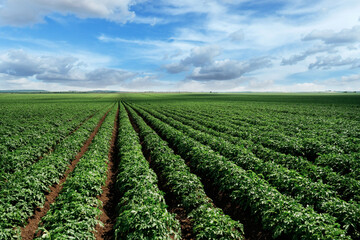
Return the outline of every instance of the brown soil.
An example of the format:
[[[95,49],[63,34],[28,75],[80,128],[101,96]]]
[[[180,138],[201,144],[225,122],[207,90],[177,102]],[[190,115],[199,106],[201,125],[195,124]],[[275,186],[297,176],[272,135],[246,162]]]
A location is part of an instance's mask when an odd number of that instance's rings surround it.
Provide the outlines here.
[[[115,186],[118,167],[117,148],[115,147],[118,133],[118,127],[119,107],[118,107],[114,123],[114,127],[111,141],[110,146],[109,155],[109,160],[107,172],[107,179],[105,185],[102,187],[103,193],[97,198],[102,201],[103,205],[101,209],[102,213],[100,217],[100,221],[104,224],[104,228],[97,224],[96,229],[95,236],[97,240],[108,240],[114,238],[114,232],[113,227],[116,221],[117,214],[116,213],[116,209],[117,203],[119,199],[119,194],[116,190]]]
[[[60,182],[50,187],[50,192],[46,195],[46,199],[43,207],[37,207],[35,210],[34,215],[30,217],[27,221],[28,223],[25,227],[21,229],[21,236],[23,240],[29,240],[34,238],[40,222],[42,217],[45,216],[49,209],[51,204],[55,202],[56,199],[63,187],[63,184],[66,180],[69,174],[73,171],[80,159],[87,150],[92,141],[99,129],[106,117],[110,110],[105,113],[94,130],[86,141],[81,149],[77,154],[75,158],[71,163],[64,175],[60,180]]]
[[[164,197],[165,201],[168,206],[167,210],[171,213],[175,213],[176,217],[180,224],[181,228],[181,234],[183,240],[195,240],[196,237],[193,231],[193,224],[190,218],[188,218],[188,214],[185,208],[181,206],[181,205],[174,195],[171,193],[170,189],[166,184],[166,179],[163,178],[159,170],[154,167],[151,161],[151,155],[149,151],[144,148],[143,142],[143,138],[141,136],[140,138],[143,154],[150,164],[150,166],[156,174],[158,178],[159,183],[158,185],[159,189],[165,193]],[[128,109],[126,109],[130,120],[133,127],[137,133],[139,133],[139,129],[130,113],[129,113]]]
[[[249,210],[245,210],[238,205],[233,204],[231,199],[227,193],[220,191],[218,187],[213,185],[212,180],[207,178],[201,174],[199,174],[191,167],[187,158],[185,158],[187,164],[190,168],[191,172],[199,176],[204,186],[205,191],[207,195],[213,202],[217,207],[223,209],[224,213],[230,216],[234,220],[236,220],[243,224],[244,228],[245,238],[247,240],[266,240],[273,239],[271,232],[264,230],[260,222],[254,218]],[[166,138],[157,132],[147,120],[143,118],[144,121],[166,142]],[[286,240],[291,238],[286,236],[282,236],[277,239],[282,239]],[[176,148],[172,148],[176,154],[180,155]],[[140,116],[140,114],[135,110]]]

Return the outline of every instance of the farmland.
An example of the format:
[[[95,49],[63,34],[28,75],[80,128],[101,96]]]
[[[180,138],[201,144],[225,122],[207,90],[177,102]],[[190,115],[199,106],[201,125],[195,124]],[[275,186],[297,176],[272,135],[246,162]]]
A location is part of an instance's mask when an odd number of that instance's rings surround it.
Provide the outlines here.
[[[0,239],[263,239],[360,239],[360,94],[187,94],[183,93],[55,94],[0,94]]]

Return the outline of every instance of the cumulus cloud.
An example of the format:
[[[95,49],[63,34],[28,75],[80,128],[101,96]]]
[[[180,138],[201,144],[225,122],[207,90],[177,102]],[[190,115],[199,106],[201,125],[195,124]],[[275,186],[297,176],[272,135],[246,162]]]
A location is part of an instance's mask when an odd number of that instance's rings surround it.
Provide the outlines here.
[[[190,66],[201,67],[210,64],[213,60],[216,57],[221,54],[221,50],[219,46],[215,45],[210,45],[212,46],[208,46],[196,47],[191,50],[191,54],[187,57],[183,59],[179,62],[165,65],[164,68],[170,73],[177,73],[181,72],[186,71],[188,70]]]
[[[263,57],[261,58],[256,58],[241,62],[241,61],[232,60],[228,59],[219,61],[214,61],[211,65],[200,67],[195,68],[190,76],[187,77],[190,79],[203,81],[210,80],[229,80],[238,78],[242,76],[246,73],[252,72],[257,70],[271,66],[271,59],[268,57]]]
[[[315,62],[310,64],[309,67],[309,69],[329,69],[333,67],[345,66],[349,66],[352,68],[356,68],[360,67],[360,58],[347,58],[343,59],[341,56],[337,55],[335,56],[329,56],[321,57],[317,57]]]
[[[360,42],[360,26],[358,25],[356,26],[355,26],[350,29],[342,29],[341,31],[337,32],[336,32],[332,30],[315,30],[310,33],[303,38],[304,41],[320,40],[327,44],[341,45],[353,43]]]
[[[133,18],[136,13],[129,11],[129,7],[136,2],[132,0],[79,0],[75,1],[53,0],[50,1],[46,0],[33,0],[29,1],[25,0],[9,0],[4,2],[2,6],[0,6],[0,24],[18,26],[32,24],[42,22],[44,16],[54,13],[59,13],[64,15],[69,14],[73,14],[80,18],[103,18],[111,21],[120,22],[125,22]]]
[[[188,65],[192,65],[196,67],[198,67],[203,66],[212,62],[215,57],[221,54],[221,50],[219,46],[214,45],[212,46],[196,47],[192,49],[191,54],[191,55],[183,60],[182,61],[183,64]]]
[[[61,83],[68,86],[70,86],[104,87],[114,85],[136,76],[136,73],[134,73],[118,69],[104,68],[88,69],[85,63],[74,57],[70,56],[37,56],[29,54],[22,50],[12,50],[0,55],[0,72],[3,76],[3,80],[7,76],[8,79],[19,78],[34,78],[43,82],[50,83]]]
[[[164,68],[166,69],[168,73],[174,74],[182,72],[189,70],[189,66],[187,65],[185,65],[180,62],[181,63],[173,63],[165,65]]]
[[[320,53],[333,53],[338,52],[339,48],[345,46],[349,50],[356,50],[357,48],[352,45],[360,41],[360,26],[356,26],[347,29],[343,29],[337,32],[330,30],[315,30],[305,36],[301,41],[310,41],[319,40],[323,42],[321,45],[315,46],[299,54],[292,55],[288,58],[283,58],[281,64],[282,65],[293,65],[299,62],[304,60],[308,57]],[[352,61],[351,59],[343,60],[339,59],[341,56],[329,56],[325,57],[317,57],[317,61],[309,66],[310,70],[311,69],[315,68],[320,69],[330,68],[332,66],[336,66],[347,65]]]

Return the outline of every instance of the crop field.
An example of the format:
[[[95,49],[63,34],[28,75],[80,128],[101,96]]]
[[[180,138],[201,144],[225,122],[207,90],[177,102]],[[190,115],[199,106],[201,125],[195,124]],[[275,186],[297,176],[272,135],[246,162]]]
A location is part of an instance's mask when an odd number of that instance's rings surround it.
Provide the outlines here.
[[[43,94],[0,94],[0,239],[242,239],[257,240],[280,239],[360,239],[360,94],[251,94],[123,93]]]

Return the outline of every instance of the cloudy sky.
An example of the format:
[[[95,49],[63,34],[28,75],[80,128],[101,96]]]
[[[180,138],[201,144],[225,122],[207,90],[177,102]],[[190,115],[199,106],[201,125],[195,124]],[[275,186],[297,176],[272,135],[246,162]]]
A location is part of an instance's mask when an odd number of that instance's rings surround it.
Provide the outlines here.
[[[328,0],[196,0],[76,0],[0,0],[0,89],[39,89],[56,91],[101,89],[108,90],[143,91],[291,91],[360,90],[360,0],[344,0],[340,1]]]

